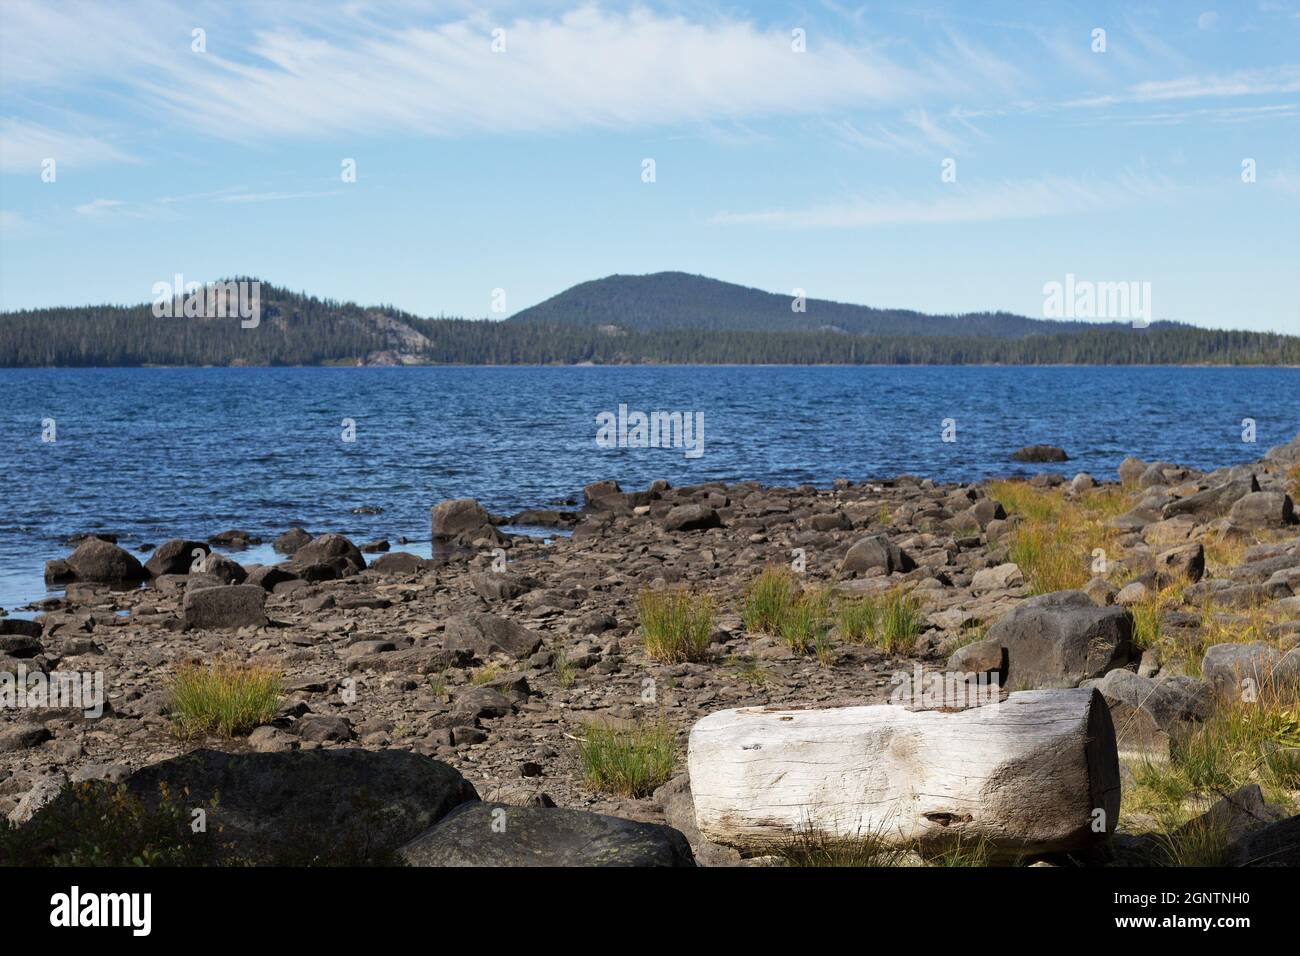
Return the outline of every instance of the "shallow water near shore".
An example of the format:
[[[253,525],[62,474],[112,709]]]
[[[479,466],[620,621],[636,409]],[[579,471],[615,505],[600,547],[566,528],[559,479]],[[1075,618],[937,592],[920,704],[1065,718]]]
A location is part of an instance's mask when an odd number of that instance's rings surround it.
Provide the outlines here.
[[[582,484],[607,477],[635,490],[660,477],[678,485],[710,480],[826,485],[837,477],[861,480],[910,473],[949,482],[1047,470],[1113,479],[1119,462],[1128,454],[1209,469],[1253,460],[1300,432],[1300,370],[1276,368],[982,367],[641,367],[48,369],[0,370],[0,449],[8,466],[0,520],[0,606],[11,611],[45,595],[43,563],[68,554],[67,537],[84,530],[114,532],[128,550],[182,536],[201,538],[235,527],[268,541],[290,526],[345,533],[358,542],[387,537],[394,548],[428,555],[428,507],[444,498],[475,497],[496,514],[580,499]],[[703,455],[688,458],[683,448],[602,448],[597,445],[598,414],[628,410],[704,413]],[[1012,450],[1034,442],[1060,445],[1072,459],[1060,465],[1022,466],[1009,461]],[[243,563],[272,559],[266,548],[232,554]],[[1257,443],[1242,442],[1242,420],[1256,421]],[[942,442],[943,419],[955,419],[957,442]],[[45,420],[53,420],[57,441],[42,441]],[[354,441],[344,441],[347,419],[355,426]]]

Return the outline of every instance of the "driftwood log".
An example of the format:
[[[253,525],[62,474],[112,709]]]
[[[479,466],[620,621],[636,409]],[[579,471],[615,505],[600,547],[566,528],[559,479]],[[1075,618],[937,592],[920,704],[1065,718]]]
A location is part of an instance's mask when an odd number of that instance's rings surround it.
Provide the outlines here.
[[[913,710],[890,704],[818,710],[746,708],[721,711],[701,719],[690,732],[688,762],[698,828],[708,840],[753,854],[810,834],[836,839],[871,839],[930,852],[958,845],[983,845],[996,855],[1029,854],[1080,849],[1105,839],[1116,828],[1121,784],[1114,730],[1104,697],[1091,688],[1016,692],[999,702],[961,711]]]

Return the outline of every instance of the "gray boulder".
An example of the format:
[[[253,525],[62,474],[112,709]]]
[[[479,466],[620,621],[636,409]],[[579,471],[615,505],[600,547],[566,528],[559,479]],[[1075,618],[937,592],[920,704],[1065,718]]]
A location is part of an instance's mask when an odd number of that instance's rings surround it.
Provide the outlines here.
[[[294,527],[278,536],[273,542],[273,547],[276,552],[292,556],[301,548],[313,541],[313,536],[301,527]]]
[[[664,528],[668,531],[682,531],[699,530],[722,527],[722,522],[716,509],[700,504],[684,504],[673,507],[664,518]]]
[[[1202,676],[1213,688],[1216,694],[1229,699],[1241,699],[1244,692],[1255,693],[1270,689],[1300,684],[1300,648],[1291,650],[1285,654],[1270,645],[1262,643],[1226,643],[1211,646],[1206,651],[1201,666]]]
[[[372,561],[369,569],[384,574],[416,574],[425,568],[425,561],[413,553],[397,551],[384,554]]]
[[[1233,504],[1229,513],[1229,519],[1235,526],[1252,529],[1277,528],[1294,523],[1295,519],[1293,502],[1289,495],[1279,492],[1268,492],[1261,491],[1248,494],[1239,499]]]
[[[1063,462],[1069,460],[1065,451],[1059,447],[1039,444],[1022,447],[1012,454],[1012,460],[1024,463],[1046,463]]]
[[[248,626],[261,627],[267,624],[265,609],[266,591],[258,585],[243,584],[227,586],[209,587],[186,591],[183,606],[184,627],[192,629],[232,629]]]
[[[489,572],[477,573],[470,578],[470,582],[475,592],[486,601],[501,601],[510,600],[536,588],[540,582],[530,577],[506,572]]]
[[[165,574],[189,574],[196,560],[195,551],[201,552],[199,559],[203,558],[210,553],[211,549],[208,543],[185,539],[173,539],[165,542],[157,547],[145,563],[145,567],[153,577],[157,578]]]
[[[1187,497],[1175,500],[1165,505],[1162,510],[1162,517],[1167,519],[1182,515],[1190,515],[1200,518],[1222,517],[1227,514],[1232,507],[1239,499],[1260,490],[1256,479],[1252,473]]]
[[[293,556],[293,566],[298,567],[305,567],[318,564],[332,563],[341,560],[352,566],[358,572],[366,567],[365,559],[359,549],[344,535],[332,534],[322,534],[297,550]]]
[[[243,584],[248,576],[246,570],[238,563],[226,556],[216,552],[211,552],[203,562],[202,572],[215,578],[223,584]]]
[[[882,534],[876,534],[860,539],[850,548],[841,565],[841,572],[856,574],[877,568],[884,570],[886,574],[903,573],[913,570],[917,565],[912,557],[891,542],[888,537]]]
[[[479,799],[475,790],[456,770],[439,761],[406,751],[341,748],[324,750],[232,754],[202,749],[137,770],[124,783],[127,792],[150,809],[158,807],[161,789],[184,801],[184,821],[188,825],[190,807],[205,807],[213,861],[297,864],[323,863],[394,863],[396,850],[462,804]],[[77,795],[69,789],[35,815],[33,825],[45,813],[71,814],[75,821]],[[75,832],[63,835],[75,844]]]
[[[1196,583],[1203,577],[1205,569],[1205,554],[1203,544],[1193,543],[1172,548],[1158,554],[1155,560],[1159,579],[1162,584],[1170,584],[1178,582]]]
[[[490,515],[473,499],[452,499],[443,501],[431,508],[431,532],[434,542],[467,545],[476,540],[485,538],[495,542],[503,537],[492,523]]]
[[[508,619],[493,615],[480,613],[471,613],[449,620],[443,645],[448,652],[467,651],[481,659],[486,659],[495,654],[503,654],[516,659],[526,658],[538,650],[542,642],[541,636]]]
[[[1300,866],[1300,814],[1275,823],[1248,831],[1239,839],[1228,846],[1228,863],[1232,866],[1274,866],[1295,867]]]
[[[252,567],[243,583],[260,587],[266,591],[273,591],[276,585],[297,579],[296,575],[285,568],[275,565]]]
[[[1098,607],[1083,591],[1061,591],[1038,596],[1025,601],[990,627],[984,641],[1007,648],[1007,684],[1012,690],[1073,687],[1127,663],[1132,655],[1132,616],[1121,607]]]
[[[429,830],[400,849],[400,856],[408,865],[477,867],[526,866],[557,867],[661,867],[694,866],[694,858],[686,838],[680,832],[665,825],[643,823],[579,810],[476,802],[462,805]]]
[[[149,577],[144,567],[133,555],[113,544],[98,538],[88,538],[83,540],[65,561],[79,582],[136,583]]]
[[[1149,755],[1167,759],[1171,743],[1186,738],[1198,723],[1210,715],[1214,707],[1213,692],[1206,682],[1188,677],[1146,678],[1126,669],[1115,669],[1091,684],[1102,693],[1109,706],[1121,755]]]
[[[1135,457],[1129,456],[1124,459],[1119,466],[1118,472],[1121,482],[1125,484],[1134,484],[1139,480],[1148,467],[1147,463]]]

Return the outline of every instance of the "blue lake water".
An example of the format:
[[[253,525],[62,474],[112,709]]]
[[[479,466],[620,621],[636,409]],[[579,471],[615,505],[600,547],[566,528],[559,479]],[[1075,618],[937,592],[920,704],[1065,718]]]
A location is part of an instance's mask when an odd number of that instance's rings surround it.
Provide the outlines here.
[[[966,480],[1018,472],[1008,455],[1022,445],[1042,442],[1063,446],[1073,459],[1055,470],[1111,478],[1127,453],[1208,468],[1252,460],[1300,432],[1300,370],[1248,368],[908,367],[424,367],[418,368],[0,369],[0,452],[6,465],[0,523],[0,606],[10,610],[44,595],[43,562],[67,554],[66,537],[89,530],[117,532],[124,547],[239,528],[268,539],[296,523],[316,532],[340,531],[360,540],[405,535],[427,553],[429,505],[448,497],[475,497],[496,513],[580,498],[583,483],[608,477],[636,489],[658,477],[680,485],[714,479],[826,485],[837,476],[857,480],[910,473],[942,480]],[[704,413],[703,455],[691,459],[682,449],[597,447],[597,415],[628,410]],[[1244,418],[1257,420],[1258,444],[1241,441]],[[943,419],[955,419],[957,442],[942,442]],[[45,419],[53,419],[57,441],[41,440]],[[344,441],[344,418],[355,422],[355,441]],[[380,514],[353,514],[352,508],[382,507]]]

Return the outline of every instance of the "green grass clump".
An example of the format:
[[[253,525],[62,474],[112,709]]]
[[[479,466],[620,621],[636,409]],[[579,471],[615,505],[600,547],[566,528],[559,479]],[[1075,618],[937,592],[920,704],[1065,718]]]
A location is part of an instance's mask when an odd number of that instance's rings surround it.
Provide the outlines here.
[[[685,587],[664,591],[645,590],[638,598],[638,612],[647,654],[654,659],[669,663],[697,660],[703,657],[708,647],[713,627],[713,602],[707,595],[693,595]]]
[[[835,626],[840,637],[847,642],[857,644],[866,643],[877,632],[880,614],[880,609],[878,603],[867,597],[843,600],[838,603],[835,613]]]
[[[209,665],[185,664],[177,668],[168,685],[168,707],[178,737],[189,738],[215,733],[227,737],[242,735],[274,718],[277,710],[282,684],[280,672],[266,666],[218,662]]]
[[[795,653],[804,654],[815,650],[824,655],[827,651],[828,634],[830,627],[830,600],[828,590],[802,591],[787,609],[778,629],[781,638]]]
[[[774,635],[778,634],[789,610],[795,602],[798,588],[794,574],[788,567],[772,565],[765,568],[747,589],[742,610],[742,623],[748,632]]]
[[[880,647],[890,653],[899,654],[910,653],[919,634],[922,620],[919,601],[911,595],[896,589],[885,594],[881,608],[876,640]]]
[[[1008,560],[1020,566],[1033,593],[1038,594],[1083,587],[1092,577],[1093,552],[1098,548],[1113,553],[1115,532],[1105,526],[1105,521],[1129,509],[1129,499],[1122,493],[1110,488],[1097,489],[1077,497],[1067,497],[1064,487],[1040,489],[1018,480],[989,483],[988,494],[1003,504],[1009,515],[1019,515],[1020,521],[1008,537]]]
[[[594,789],[624,797],[635,798],[647,796],[669,779],[676,764],[675,737],[670,728],[661,723],[645,724],[632,728],[619,728],[593,723],[586,726],[579,753],[587,783]]]
[[[1171,757],[1193,789],[1201,791],[1228,793],[1247,783],[1254,782],[1274,791],[1300,791],[1300,708],[1291,692],[1282,695],[1267,688],[1256,701],[1220,701],[1214,713],[1184,741],[1178,742],[1171,748]]]

